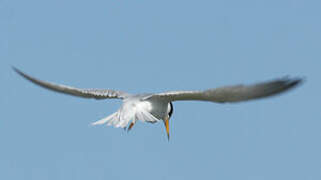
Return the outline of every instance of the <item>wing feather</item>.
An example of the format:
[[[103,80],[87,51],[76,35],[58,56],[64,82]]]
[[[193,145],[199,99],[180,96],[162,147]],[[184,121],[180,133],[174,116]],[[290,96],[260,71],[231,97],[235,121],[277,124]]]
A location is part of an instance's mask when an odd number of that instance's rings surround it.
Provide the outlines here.
[[[173,91],[162,93],[150,95],[145,99],[156,98],[160,98],[164,99],[168,101],[191,100],[208,101],[221,103],[228,102],[235,102],[246,101],[261,98],[272,96],[286,91],[295,87],[301,83],[303,80],[298,78],[294,79],[286,78],[277,79],[272,81],[265,82],[252,85],[239,85],[222,87],[213,89],[209,89],[204,91]]]
[[[128,94],[123,92],[119,91],[104,89],[81,89],[68,86],[64,85],[56,84],[40,80],[39,80],[24,73],[18,69],[14,67],[13,66],[13,70],[26,79],[30,81],[35,84],[47,89],[66,94],[80,97],[89,98],[101,99],[114,98],[118,98],[122,99],[128,96]]]

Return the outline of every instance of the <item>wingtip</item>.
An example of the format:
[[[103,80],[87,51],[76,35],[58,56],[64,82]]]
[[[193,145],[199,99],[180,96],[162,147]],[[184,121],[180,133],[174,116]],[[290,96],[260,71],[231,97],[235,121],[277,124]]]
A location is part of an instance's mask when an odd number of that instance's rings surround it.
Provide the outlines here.
[[[11,64],[11,68],[17,73],[22,76],[26,76],[21,70],[12,65]]]
[[[288,86],[291,87],[295,87],[303,84],[306,80],[306,78],[304,77],[297,77],[295,78],[288,78]]]
[[[295,77],[285,76],[283,77],[279,79],[278,78],[279,82],[281,82],[288,88],[286,89],[290,88],[293,88],[303,84],[306,80],[306,78],[304,77]]]
[[[18,73],[21,72],[19,69],[12,65],[11,66],[11,67],[14,71]]]

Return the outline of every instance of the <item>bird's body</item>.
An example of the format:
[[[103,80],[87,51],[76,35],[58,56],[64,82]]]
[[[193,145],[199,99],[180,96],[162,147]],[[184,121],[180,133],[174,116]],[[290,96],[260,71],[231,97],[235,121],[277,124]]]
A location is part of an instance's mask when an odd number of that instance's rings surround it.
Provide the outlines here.
[[[161,120],[166,120],[166,118],[169,118],[169,113],[172,109],[170,102],[164,100],[146,99],[145,98],[150,96],[150,94],[140,94],[136,95],[129,95],[123,99],[123,103],[117,112],[103,119],[93,123],[93,125],[108,123],[108,125],[112,125],[118,127],[124,128],[131,122],[135,124],[138,120],[151,123],[155,123]]]
[[[169,138],[169,120],[173,112],[173,108],[172,101],[189,100],[206,101],[220,103],[230,102],[231,103],[245,101],[272,96],[286,91],[296,86],[303,81],[300,79],[296,79],[284,78],[252,85],[240,85],[223,87],[201,91],[173,91],[162,93],[139,94],[133,95],[120,91],[105,89],[81,89],[63,85],[55,84],[39,80],[30,76],[15,68],[13,68],[17,73],[31,82],[50,90],[62,93],[85,98],[104,99],[112,99],[110,98],[122,99],[123,102],[118,111],[105,118],[93,123],[93,125],[106,124],[111,126],[131,129],[136,122],[139,121],[153,123],[163,121],[165,125],[167,134]]]

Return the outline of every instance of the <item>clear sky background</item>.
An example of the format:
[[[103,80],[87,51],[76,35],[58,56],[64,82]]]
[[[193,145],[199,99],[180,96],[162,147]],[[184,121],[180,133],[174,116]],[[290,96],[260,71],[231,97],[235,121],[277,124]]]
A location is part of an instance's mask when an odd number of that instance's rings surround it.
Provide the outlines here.
[[[54,180],[87,179],[104,180],[108,179],[175,180],[213,179],[266,180],[302,179],[317,180],[321,179],[321,37],[321,0],[257,0],[161,1],[95,0],[91,1],[67,0],[46,1],[40,0],[1,0],[0,6],[0,179]],[[200,102],[175,102],[171,124],[171,139],[168,143],[163,124],[137,124],[130,133],[115,128],[102,126],[92,127],[91,123],[117,111],[121,101],[113,100],[96,101],[58,94],[38,87],[24,80],[12,71],[11,64],[30,74],[44,80],[85,88],[110,88],[136,93],[175,90],[195,90],[242,83],[248,84],[285,76],[306,78],[305,84],[290,92],[273,98],[235,104],[220,104]]]

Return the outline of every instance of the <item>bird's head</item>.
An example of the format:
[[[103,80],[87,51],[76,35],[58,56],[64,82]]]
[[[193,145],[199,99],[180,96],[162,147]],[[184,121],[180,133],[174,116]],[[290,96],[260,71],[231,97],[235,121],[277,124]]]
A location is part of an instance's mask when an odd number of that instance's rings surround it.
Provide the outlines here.
[[[165,124],[168,139],[169,141],[169,120],[171,117],[173,113],[173,107],[172,102],[169,102],[168,105],[167,111],[167,115],[164,121],[164,126]]]

